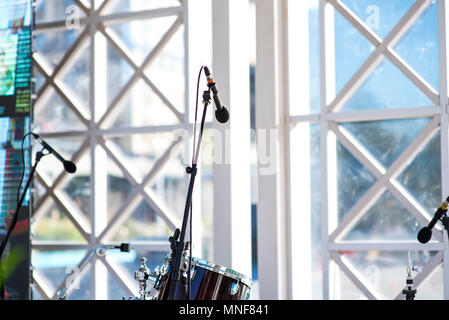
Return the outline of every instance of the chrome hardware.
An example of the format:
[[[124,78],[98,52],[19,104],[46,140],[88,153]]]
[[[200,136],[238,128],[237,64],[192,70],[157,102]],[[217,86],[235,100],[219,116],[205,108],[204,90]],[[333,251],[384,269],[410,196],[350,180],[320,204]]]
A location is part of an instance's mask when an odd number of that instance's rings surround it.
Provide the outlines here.
[[[236,283],[232,283],[230,290],[231,295],[234,295],[238,293],[240,286],[238,282],[234,282]]]
[[[73,283],[75,279],[79,274],[88,264],[91,259],[96,255],[101,257],[105,255],[108,250],[113,249],[120,249],[121,252],[130,252],[130,245],[127,243],[122,243],[119,245],[102,245],[97,248],[92,250],[87,257],[81,263],[77,269],[78,273],[71,277],[67,278],[65,285],[63,288],[57,291],[57,300],[66,300],[67,296],[67,292],[69,288]],[[72,275],[73,273],[75,271],[72,271]]]
[[[143,257],[141,259],[141,264],[139,269],[135,271],[134,276],[135,280],[139,282],[139,289],[140,299],[143,300],[148,300],[149,297],[148,284],[149,279],[150,275],[150,270],[146,265],[147,258]]]
[[[408,253],[408,260],[407,275],[407,279],[413,279],[412,275],[412,271],[415,272],[419,273],[422,272],[423,268],[419,266],[415,266],[411,264],[411,260],[410,251]]]
[[[141,257],[141,264],[138,270],[135,271],[134,276],[135,280],[139,282],[139,292],[140,298],[129,298],[136,300],[155,300],[156,293],[151,291],[153,290],[151,289],[156,288],[156,284],[160,274],[160,269],[158,265],[153,272],[148,268],[146,264],[147,260],[145,257]]]

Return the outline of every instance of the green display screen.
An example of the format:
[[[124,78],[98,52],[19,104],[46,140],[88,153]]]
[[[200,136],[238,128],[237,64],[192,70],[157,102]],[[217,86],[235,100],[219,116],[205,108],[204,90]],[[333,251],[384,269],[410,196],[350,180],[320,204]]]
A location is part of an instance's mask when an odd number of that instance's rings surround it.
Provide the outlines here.
[[[2,240],[8,229],[17,206],[18,191],[20,179],[22,172],[27,176],[31,164],[29,150],[25,150],[23,159],[21,146],[23,137],[30,129],[31,81],[31,60],[32,0],[0,0],[0,240]],[[5,274],[4,285],[4,291],[5,299],[29,299],[30,242],[29,223],[29,193],[18,216],[18,221],[8,242],[1,264]],[[24,171],[23,160],[26,166]]]
[[[0,116],[12,116],[29,114],[30,110],[30,103],[31,55],[31,0],[2,0],[0,3]]]

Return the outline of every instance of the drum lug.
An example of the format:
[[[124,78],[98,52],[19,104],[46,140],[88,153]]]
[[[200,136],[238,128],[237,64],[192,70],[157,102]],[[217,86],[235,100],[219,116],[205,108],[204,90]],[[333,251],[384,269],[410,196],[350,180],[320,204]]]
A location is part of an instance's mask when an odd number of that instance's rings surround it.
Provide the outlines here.
[[[240,286],[238,282],[235,282],[231,284],[230,293],[232,295],[234,295],[238,293]]]
[[[249,300],[251,296],[251,291],[252,287],[248,287],[250,288],[248,290],[245,298],[247,299],[245,300]]]

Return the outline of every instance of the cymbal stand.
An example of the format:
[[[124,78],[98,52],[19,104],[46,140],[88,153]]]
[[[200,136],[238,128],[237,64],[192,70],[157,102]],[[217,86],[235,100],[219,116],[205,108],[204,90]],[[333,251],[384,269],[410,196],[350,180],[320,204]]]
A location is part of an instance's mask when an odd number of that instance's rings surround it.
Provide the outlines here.
[[[422,272],[422,268],[416,266],[412,266],[411,263],[410,250],[408,253],[408,261],[407,274],[406,285],[406,289],[403,289],[402,293],[406,295],[405,296],[406,300],[414,300],[417,291],[416,288],[413,288],[413,282],[412,271],[418,272]]]

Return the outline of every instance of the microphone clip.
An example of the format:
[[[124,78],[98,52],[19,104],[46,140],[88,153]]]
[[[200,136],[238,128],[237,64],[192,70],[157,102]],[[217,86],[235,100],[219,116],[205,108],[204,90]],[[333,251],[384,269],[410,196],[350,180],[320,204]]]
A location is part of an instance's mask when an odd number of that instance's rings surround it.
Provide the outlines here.
[[[203,93],[203,104],[210,104],[211,100],[210,86],[209,89],[210,90],[205,90]],[[209,84],[207,85],[209,86]]]
[[[191,167],[192,166],[187,166],[186,168],[186,172],[187,174],[196,175],[197,171],[197,168],[195,164]]]

